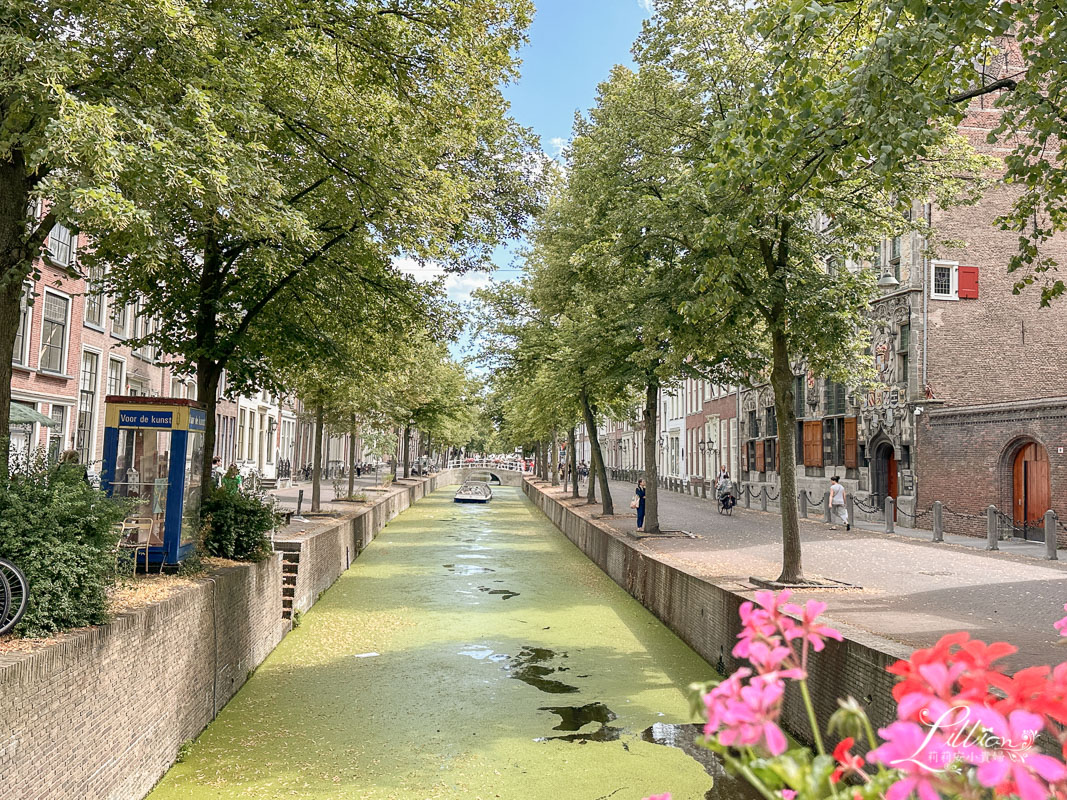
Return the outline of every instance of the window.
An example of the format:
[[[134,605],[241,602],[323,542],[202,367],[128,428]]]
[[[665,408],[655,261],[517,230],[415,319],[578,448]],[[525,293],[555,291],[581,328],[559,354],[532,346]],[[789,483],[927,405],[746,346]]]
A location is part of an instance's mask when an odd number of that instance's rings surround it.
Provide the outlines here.
[[[112,333],[124,339],[130,335],[130,315],[129,310],[126,304],[115,302],[112,314]]]
[[[942,299],[953,300],[958,299],[957,290],[957,264],[944,262],[932,262],[932,285],[931,298],[936,299]]]
[[[69,299],[46,292],[44,300],[41,350],[39,368],[43,371],[62,373],[65,369]]]
[[[763,455],[766,469],[778,471],[779,467],[777,455],[777,439],[772,438],[763,440]]]
[[[818,420],[803,422],[804,458],[804,466],[820,467],[823,465],[823,442],[822,423]]]
[[[50,417],[57,424],[49,430],[48,458],[53,462],[57,461],[62,448],[66,416],[66,407],[53,403],[51,406]]]
[[[842,384],[826,380],[824,387],[824,414],[828,416],[835,415],[840,415],[846,413],[846,387]]]
[[[796,424],[795,441],[794,440],[795,452],[795,464],[804,464],[804,422],[798,420]]]
[[[246,413],[244,409],[239,409],[239,419],[237,431],[237,458],[241,458],[243,456],[245,444],[245,425]]]
[[[902,445],[901,450],[901,458],[900,467],[903,469],[911,469],[911,462],[910,445]]]
[[[86,465],[90,463],[92,452],[92,442],[95,425],[95,404],[98,380],[99,360],[99,354],[86,350],[83,354],[79,386],[79,400],[75,448],[79,455],[79,462]]]
[[[170,396],[174,398],[182,398],[182,383],[180,379],[173,376],[170,383]]]
[[[20,316],[15,338],[12,362],[23,366],[27,365],[27,346],[29,342],[29,335],[31,319],[31,311],[29,303],[33,285],[27,283],[24,287],[24,291],[20,300]]]
[[[756,410],[753,409],[748,412],[748,421],[749,437],[754,439],[759,437],[759,424]]]
[[[97,328],[103,328],[105,316],[105,301],[103,291],[103,270],[98,267],[92,267],[86,282],[84,319],[85,323]]]
[[[125,364],[121,359],[110,358],[108,366],[107,389],[107,395],[123,395],[125,391]]]
[[[745,466],[746,470],[756,470],[756,453],[757,449],[755,440],[751,440],[746,443],[745,453],[746,455],[746,462]]]
[[[778,433],[775,408],[771,406],[765,409],[765,430],[764,435],[767,437],[777,437]]]
[[[910,342],[910,324],[902,324],[899,328],[899,334],[898,351],[902,351],[906,352],[908,350]]]
[[[48,241],[48,256],[53,263],[61,267],[68,267],[72,265],[75,249],[74,236],[70,230],[60,223],[55,223],[50,231]]]
[[[794,391],[794,412],[797,419],[803,419],[806,415],[806,402],[805,395],[806,389],[804,376],[795,376],[793,389]]]

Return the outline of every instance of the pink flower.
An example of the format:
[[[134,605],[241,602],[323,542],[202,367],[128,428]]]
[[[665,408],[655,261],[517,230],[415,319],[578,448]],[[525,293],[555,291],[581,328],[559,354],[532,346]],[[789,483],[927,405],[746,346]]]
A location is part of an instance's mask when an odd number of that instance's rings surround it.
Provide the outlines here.
[[[1067,615],[1054,623],[1054,628],[1059,632],[1061,636],[1067,636]],[[1067,604],[1064,605],[1064,610],[1067,611]]]
[[[672,800],[670,792],[661,794],[654,795],[644,798],[644,800]]]
[[[749,670],[743,669],[736,672],[706,695],[704,699],[708,714],[708,721],[704,729],[705,735],[714,735],[723,746],[762,746],[773,755],[780,755],[787,748],[787,740],[777,724],[784,687],[782,680],[774,675],[756,675],[746,685],[741,682],[751,674]]]
[[[1067,767],[1056,759],[1033,750],[1034,741],[1043,726],[1043,719],[1035,714],[1020,710],[1012,711],[1007,720],[998,716],[987,721],[995,741],[1000,745],[1000,750],[980,750],[980,758],[967,758],[978,766],[976,777],[983,786],[996,789],[998,794],[1007,795],[1016,794],[1023,800],[1043,800],[1053,795],[1047,784],[1061,781],[1067,777]]]
[[[738,612],[742,623],[742,629],[738,636],[739,641],[732,651],[735,657],[748,658],[752,642],[763,641],[768,643],[780,644],[780,635],[792,629],[795,624],[793,620],[782,613],[782,606],[792,593],[786,590],[777,595],[769,591],[760,591],[755,594],[755,603],[749,601],[743,602]]]
[[[817,653],[825,647],[825,639],[833,639],[837,641],[842,641],[842,636],[840,632],[828,626],[819,624],[815,621],[827,608],[827,604],[819,601],[808,601],[802,608],[795,604],[787,604],[782,607],[784,611],[800,618],[800,626],[782,630],[787,640],[802,639],[806,644],[810,644]]]
[[[802,679],[806,677],[805,673],[793,665],[794,651],[790,648],[780,644],[778,640],[772,640],[771,644],[761,641],[752,642],[749,648],[748,659],[758,673],[763,675],[776,674],[780,677]]]
[[[789,789],[781,789],[779,793],[784,800],[795,800],[797,793],[796,791]]]
[[[902,778],[890,786],[886,793],[887,800],[904,800],[916,793],[921,800],[937,800],[940,796],[937,789],[940,773],[956,759],[956,752],[934,731],[927,731],[915,723],[898,721],[879,731],[884,743],[867,755],[869,761],[883,764],[900,771]]]

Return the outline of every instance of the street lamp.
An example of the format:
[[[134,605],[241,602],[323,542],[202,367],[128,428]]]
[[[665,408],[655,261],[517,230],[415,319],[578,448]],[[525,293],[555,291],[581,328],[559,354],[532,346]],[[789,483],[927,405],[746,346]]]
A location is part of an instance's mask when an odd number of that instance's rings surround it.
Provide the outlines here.
[[[891,272],[884,270],[878,280],[877,283],[878,288],[885,290],[892,290],[899,286],[899,282]]]

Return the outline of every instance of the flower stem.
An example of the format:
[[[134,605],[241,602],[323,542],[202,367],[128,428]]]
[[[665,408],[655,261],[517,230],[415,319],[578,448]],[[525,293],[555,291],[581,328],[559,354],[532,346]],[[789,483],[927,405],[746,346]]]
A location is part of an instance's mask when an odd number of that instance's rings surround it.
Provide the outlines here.
[[[803,699],[806,709],[815,744],[820,755],[825,755],[825,750],[814,709],[808,688],[806,679],[802,679],[798,681]]]
[[[737,760],[724,750],[721,754],[724,760],[740,774],[744,777],[747,782],[766,800],[779,800],[775,793],[772,793],[744,762]]]

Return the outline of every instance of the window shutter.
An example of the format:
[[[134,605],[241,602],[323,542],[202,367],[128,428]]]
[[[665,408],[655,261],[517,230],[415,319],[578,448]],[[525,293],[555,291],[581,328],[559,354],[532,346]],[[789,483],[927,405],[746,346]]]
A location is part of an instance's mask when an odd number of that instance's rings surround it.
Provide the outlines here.
[[[857,419],[854,417],[847,417],[844,421],[844,465],[849,468],[854,468],[858,466],[857,447]]]
[[[957,277],[958,279],[958,297],[961,299],[978,299],[979,295],[978,284],[978,278],[979,268],[975,266],[961,266],[958,267]]]
[[[804,466],[823,466],[823,444],[822,423],[817,420],[804,422]]]
[[[765,453],[765,442],[757,442],[755,450],[756,455],[755,462],[756,460],[755,471],[758,472],[764,472],[766,464]]]

